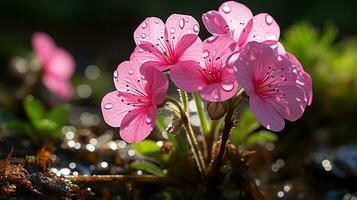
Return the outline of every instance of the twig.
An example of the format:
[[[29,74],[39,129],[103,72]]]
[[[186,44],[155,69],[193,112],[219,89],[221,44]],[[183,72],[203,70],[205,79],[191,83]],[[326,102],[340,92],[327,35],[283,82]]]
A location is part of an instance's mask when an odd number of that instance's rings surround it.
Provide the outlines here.
[[[111,182],[130,183],[130,182],[155,183],[163,183],[167,182],[167,178],[163,177],[160,177],[152,175],[143,175],[139,176],[133,175],[95,175],[91,176],[65,176],[66,179],[74,183],[93,183],[102,182],[100,183]]]

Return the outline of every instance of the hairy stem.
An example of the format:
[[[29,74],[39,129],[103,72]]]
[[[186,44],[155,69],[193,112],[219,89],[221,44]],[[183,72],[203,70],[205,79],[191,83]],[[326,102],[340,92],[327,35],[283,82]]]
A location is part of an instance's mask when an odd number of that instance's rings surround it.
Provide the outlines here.
[[[193,98],[197,109],[197,111],[199,118],[202,129],[203,132],[205,136],[209,135],[211,132],[210,130],[211,128],[207,118],[204,112],[202,102],[201,100],[198,92],[193,92],[192,95]]]
[[[186,92],[180,89],[178,89],[179,94],[180,96],[180,100],[184,111],[187,112],[188,110],[188,97]]]
[[[191,147],[193,154],[195,160],[201,175],[205,175],[206,171],[206,165],[204,161],[202,153],[198,145],[196,137],[189,123],[186,113],[181,106],[177,101],[169,97],[166,97],[166,102],[169,102],[175,105],[178,109],[180,113],[182,122],[183,122],[186,133],[187,138]]]

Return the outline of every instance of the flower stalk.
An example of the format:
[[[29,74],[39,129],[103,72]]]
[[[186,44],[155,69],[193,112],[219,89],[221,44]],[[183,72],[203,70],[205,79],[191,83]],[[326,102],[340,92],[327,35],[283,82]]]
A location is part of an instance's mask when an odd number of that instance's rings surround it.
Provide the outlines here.
[[[180,113],[182,122],[183,122],[186,133],[187,138],[192,150],[194,158],[196,162],[198,168],[202,176],[206,174],[206,165],[204,161],[202,152],[199,147],[196,137],[189,122],[186,112],[184,111],[182,107],[176,100],[169,97],[166,97],[166,102],[169,102],[176,106]]]

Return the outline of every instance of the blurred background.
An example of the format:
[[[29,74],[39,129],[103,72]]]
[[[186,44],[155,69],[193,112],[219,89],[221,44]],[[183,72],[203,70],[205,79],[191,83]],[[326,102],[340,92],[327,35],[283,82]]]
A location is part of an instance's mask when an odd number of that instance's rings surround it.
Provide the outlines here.
[[[313,79],[314,97],[312,105],[307,108],[302,118],[293,123],[288,122],[285,130],[278,134],[279,139],[274,146],[274,160],[280,162],[268,169],[279,173],[277,182],[281,183],[287,180],[294,182],[303,173],[312,184],[314,179],[332,180],[332,184],[315,186],[321,187],[321,199],[331,199],[336,198],[351,199],[357,190],[355,183],[357,176],[357,134],[356,126],[357,118],[357,13],[357,1],[351,0],[338,1],[328,0],[304,0],[296,1],[274,0],[249,0],[241,2],[251,9],[254,14],[262,12],[270,13],[280,25],[282,42],[287,50],[295,54]],[[44,31],[53,37],[58,45],[68,50],[75,58],[77,65],[76,74],[73,80],[75,87],[75,99],[72,103],[79,109],[97,115],[101,119],[99,103],[103,95],[114,89],[111,77],[112,72],[120,62],[128,59],[135,46],[132,35],[137,26],[148,16],[157,16],[164,20],[172,13],[188,14],[199,20],[201,27],[200,35],[203,40],[208,34],[201,21],[201,14],[209,10],[216,10],[223,1],[203,0],[176,0],[124,1],[114,0],[102,1],[88,0],[84,1],[76,0],[49,1],[43,0],[1,0],[0,5],[0,90],[11,90],[21,85],[21,81],[11,73],[12,58],[16,56],[26,56],[31,50],[31,35],[37,31]],[[273,193],[279,197],[289,190],[275,188]],[[324,162],[326,155],[330,155],[331,160],[338,160],[337,164]],[[303,199],[304,195],[295,194]]]

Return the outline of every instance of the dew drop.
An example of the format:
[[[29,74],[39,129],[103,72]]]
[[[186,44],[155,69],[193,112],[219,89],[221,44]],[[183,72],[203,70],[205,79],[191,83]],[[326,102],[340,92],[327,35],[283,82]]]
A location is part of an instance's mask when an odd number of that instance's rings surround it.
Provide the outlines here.
[[[136,34],[136,38],[139,38],[141,36],[137,35]]]
[[[225,3],[222,8],[223,12],[228,13],[232,12],[231,11],[231,9],[229,5],[227,4],[229,3]]]
[[[205,50],[202,52],[202,54],[203,58],[207,58],[209,55],[209,51]]]
[[[226,91],[231,91],[234,87],[234,85],[232,81],[230,80],[223,80],[221,84],[222,89]]]
[[[118,79],[116,78],[118,78],[118,73],[116,69],[113,74],[114,78]]]
[[[271,25],[273,23],[273,19],[268,13],[265,18],[266,23],[269,25]]]
[[[193,31],[196,33],[200,32],[199,31],[199,25],[197,24],[196,23],[193,27]]]
[[[214,99],[218,99],[219,97],[216,93],[214,96]]]
[[[140,53],[144,52],[144,50],[140,48],[139,48],[138,52]]]
[[[170,29],[170,33],[173,34],[175,33],[175,28],[173,27]]]
[[[160,22],[158,21],[160,20],[156,19],[153,21],[157,24]]]
[[[147,118],[146,121],[147,124],[150,124],[152,122],[151,118]]]
[[[104,108],[108,110],[113,108],[113,104],[112,103],[108,103],[104,105]]]
[[[133,75],[134,73],[134,72],[131,68],[128,72],[129,75]]]
[[[148,28],[147,27],[147,22],[143,22],[142,27],[144,29]]]
[[[142,33],[141,36],[142,39],[145,39],[146,38],[146,34],[144,33]]]
[[[184,28],[185,24],[185,20],[182,18],[179,22],[179,26],[182,30]]]
[[[276,39],[276,37],[273,33],[269,32],[266,34],[266,39],[268,40],[275,41]]]
[[[141,76],[141,79],[144,80],[145,80],[145,78],[142,74]]]
[[[187,24],[189,22],[189,18],[186,18],[185,21]]]

